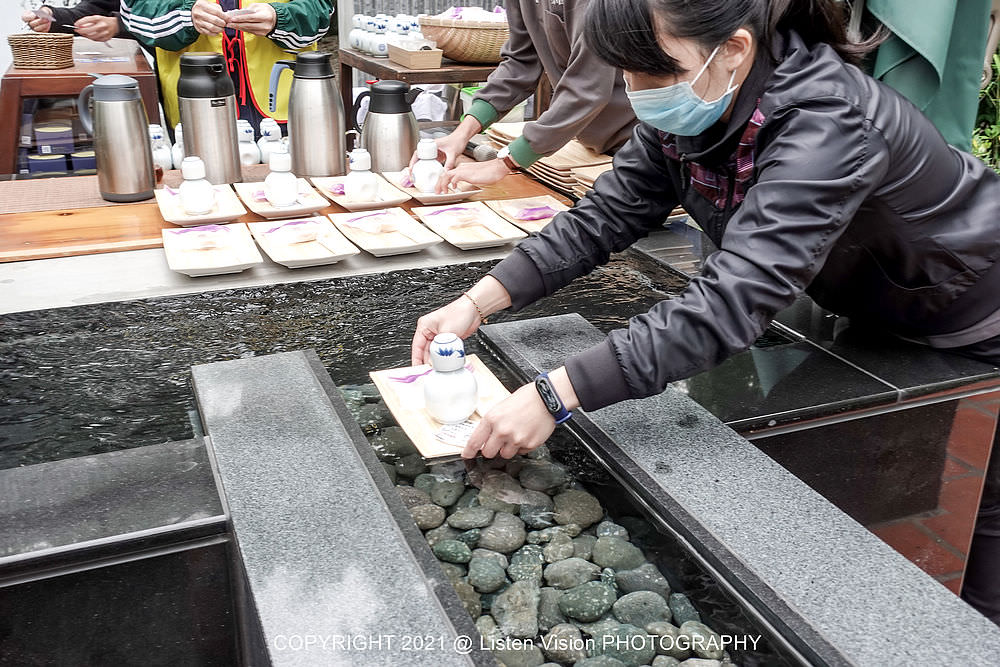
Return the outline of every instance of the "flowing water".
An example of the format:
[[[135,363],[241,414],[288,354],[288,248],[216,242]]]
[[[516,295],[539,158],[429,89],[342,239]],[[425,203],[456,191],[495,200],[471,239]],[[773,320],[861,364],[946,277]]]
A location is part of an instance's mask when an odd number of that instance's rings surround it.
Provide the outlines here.
[[[12,314],[0,316],[0,469],[191,438],[200,428],[189,374],[192,365],[307,348],[314,348],[338,386],[366,384],[369,370],[409,365],[409,346],[417,316],[455,298],[493,265],[489,262],[406,271]],[[577,312],[603,331],[625,325],[628,318],[677,293],[686,281],[645,256],[627,252],[561,291],[518,314],[499,313],[493,321]],[[641,545],[648,559],[657,564],[674,589],[686,592],[705,619],[717,632],[760,634],[742,611],[677,543],[652,529]],[[556,461],[568,467],[576,480],[598,497],[610,516],[625,520],[644,521],[617,484],[570,435],[562,434],[549,443]],[[789,664],[765,645],[757,651],[735,652],[733,658],[740,665],[778,665]],[[494,361],[491,366],[504,382],[513,387],[512,376]],[[473,337],[467,344],[468,352],[490,356]]]

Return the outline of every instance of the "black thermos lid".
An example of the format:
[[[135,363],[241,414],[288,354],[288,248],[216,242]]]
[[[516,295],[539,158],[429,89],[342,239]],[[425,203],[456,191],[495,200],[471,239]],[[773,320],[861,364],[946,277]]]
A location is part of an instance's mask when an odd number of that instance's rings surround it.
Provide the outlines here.
[[[328,52],[314,51],[307,51],[297,54],[295,62],[294,73],[295,78],[318,79],[335,77],[330,58],[331,54]]]
[[[177,85],[177,95],[181,98],[217,98],[235,95],[235,89],[226,67],[226,63],[223,55],[218,53],[203,52],[182,53],[180,60],[180,75]]]
[[[410,85],[402,81],[390,80],[383,80],[372,84],[370,91],[370,112],[379,113],[406,113],[411,111],[410,102],[406,100],[406,95],[410,90]]]

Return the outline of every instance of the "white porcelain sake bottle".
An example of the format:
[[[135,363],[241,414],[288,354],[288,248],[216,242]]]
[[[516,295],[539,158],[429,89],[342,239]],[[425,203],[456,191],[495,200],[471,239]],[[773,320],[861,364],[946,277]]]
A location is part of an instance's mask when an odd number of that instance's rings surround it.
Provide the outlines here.
[[[172,152],[169,143],[166,141],[163,129],[159,124],[150,124],[148,128],[153,160],[154,165],[159,167],[165,171],[173,168]]]
[[[215,204],[215,191],[212,185],[206,178],[206,171],[204,163],[200,157],[194,156],[186,156],[181,163],[181,171],[184,179],[179,188],[179,194],[182,208],[186,214],[191,216],[207,214],[212,210]]]
[[[376,200],[378,193],[378,183],[375,175],[371,170],[371,157],[366,149],[358,148],[350,152],[349,159],[350,170],[344,181],[344,193],[347,198],[353,201],[364,202],[371,202]]]
[[[279,146],[282,146],[282,136],[279,124],[273,118],[265,118],[261,123],[261,136],[257,143],[261,153],[261,163],[269,164],[270,153]]]
[[[182,124],[178,123],[175,127],[175,142],[171,149],[171,153],[173,166],[174,169],[181,169],[183,158],[184,160],[185,155]]]
[[[423,379],[425,408],[430,416],[442,424],[451,424],[460,423],[467,419],[476,411],[478,403],[478,388],[474,373],[465,367],[466,360],[463,341],[454,333],[442,333],[435,336],[430,346],[430,357],[433,371]]]
[[[261,164],[261,155],[260,150],[255,141],[255,133],[249,121],[241,119],[237,121],[237,129],[239,141],[238,146],[240,154],[240,163],[245,166]]]
[[[422,139],[418,142],[417,151],[418,160],[411,169],[411,176],[415,188],[424,193],[434,193],[441,174],[445,171],[444,166],[437,160],[438,150],[436,142],[432,139]]]
[[[278,149],[271,152],[269,159],[270,172],[265,179],[264,186],[265,197],[272,206],[283,207],[294,205],[298,198],[298,179],[291,171],[291,156],[286,150]]]

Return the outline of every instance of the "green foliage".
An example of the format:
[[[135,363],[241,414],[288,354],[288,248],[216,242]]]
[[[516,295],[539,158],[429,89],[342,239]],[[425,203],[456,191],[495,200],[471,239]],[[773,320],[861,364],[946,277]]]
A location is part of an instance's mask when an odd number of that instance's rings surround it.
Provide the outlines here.
[[[1000,54],[995,54],[992,61],[993,76],[989,85],[981,91],[980,98],[979,111],[972,139],[972,149],[973,153],[996,171],[1000,171]]]

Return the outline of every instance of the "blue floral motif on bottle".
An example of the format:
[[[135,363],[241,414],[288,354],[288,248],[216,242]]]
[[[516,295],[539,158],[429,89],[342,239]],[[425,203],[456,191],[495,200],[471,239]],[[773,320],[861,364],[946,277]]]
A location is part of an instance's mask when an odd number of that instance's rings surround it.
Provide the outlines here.
[[[455,354],[459,357],[465,357],[465,353],[464,348],[457,349],[450,347],[440,347],[436,349],[436,354],[442,357],[449,357]]]

